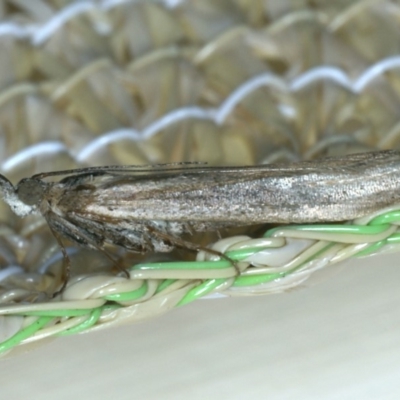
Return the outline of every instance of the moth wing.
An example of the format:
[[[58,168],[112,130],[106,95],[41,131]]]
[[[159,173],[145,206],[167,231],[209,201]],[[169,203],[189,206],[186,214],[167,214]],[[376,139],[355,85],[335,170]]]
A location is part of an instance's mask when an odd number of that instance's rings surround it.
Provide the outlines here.
[[[92,191],[93,201],[103,202],[107,199],[113,200],[113,192],[118,193],[121,201],[132,199],[169,198],[183,192],[209,190],[215,188],[254,181],[261,179],[268,185],[268,178],[297,177],[301,175],[315,175],[316,181],[322,184],[336,175],[348,176],[348,179],[358,179],[364,177],[367,169],[373,169],[384,165],[389,170],[400,165],[400,153],[395,151],[383,151],[370,153],[362,153],[339,157],[335,157],[314,161],[305,161],[289,164],[262,165],[238,167],[209,167],[195,163],[185,164],[167,164],[150,168],[146,166],[142,167],[131,166],[83,169],[82,172],[65,177],[60,183],[67,186],[76,191],[90,187]]]

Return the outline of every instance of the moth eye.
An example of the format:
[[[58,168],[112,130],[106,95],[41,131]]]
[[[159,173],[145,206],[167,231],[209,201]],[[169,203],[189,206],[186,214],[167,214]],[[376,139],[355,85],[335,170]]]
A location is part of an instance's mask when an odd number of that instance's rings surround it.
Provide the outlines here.
[[[16,192],[20,200],[27,205],[38,205],[41,201],[43,197],[44,193],[44,183],[38,180],[28,178],[20,181],[16,189]]]

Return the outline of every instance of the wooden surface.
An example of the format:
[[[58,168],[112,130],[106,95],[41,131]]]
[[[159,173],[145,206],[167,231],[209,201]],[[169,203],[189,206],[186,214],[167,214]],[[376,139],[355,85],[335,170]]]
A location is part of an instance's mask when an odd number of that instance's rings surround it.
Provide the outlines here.
[[[14,399],[28,398],[35,400],[83,398],[102,400],[114,398],[123,399],[301,399],[400,399],[400,300],[399,279],[400,275],[399,254],[348,262],[345,269],[315,285],[281,295],[246,298],[203,300],[181,308],[162,317],[139,324],[93,334],[61,338],[27,353],[1,360],[1,398]]]

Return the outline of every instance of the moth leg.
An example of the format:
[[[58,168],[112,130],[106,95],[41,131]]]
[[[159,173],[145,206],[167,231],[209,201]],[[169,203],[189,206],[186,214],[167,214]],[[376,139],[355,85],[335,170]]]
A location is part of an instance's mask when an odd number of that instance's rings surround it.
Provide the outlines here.
[[[199,251],[204,251],[210,254],[216,255],[224,259],[230,263],[235,269],[238,277],[241,273],[241,272],[236,262],[224,254],[216,250],[214,250],[180,238],[158,230],[153,227],[147,227],[152,235],[168,242],[177,247],[190,250]]]
[[[116,260],[103,248],[101,243],[97,243],[94,237],[91,237],[90,233],[83,229],[78,227],[67,220],[54,213],[47,213],[46,219],[51,230],[61,249],[65,263],[65,267],[63,271],[63,277],[65,277],[62,287],[53,296],[57,295],[64,290],[68,282],[70,275],[70,271],[71,265],[69,257],[63,244],[61,239],[61,235],[65,236],[73,242],[79,245],[93,248],[103,253],[113,264],[119,271],[124,273],[128,279],[129,275],[128,271],[120,266]]]
[[[99,251],[106,256],[117,270],[119,272],[123,273],[128,280],[130,277],[129,273],[125,268],[120,265],[121,258],[116,259],[102,246],[104,245],[99,245],[96,241],[91,239],[89,235],[86,235],[82,233],[82,229],[78,228],[76,228],[81,236],[81,238],[83,238],[87,241],[88,247],[92,247]],[[75,226],[75,225],[71,223],[70,222],[71,226]]]
[[[60,248],[63,256],[62,280],[62,284],[61,288],[56,291],[52,294],[52,298],[54,298],[63,292],[65,289],[70,277],[71,266],[71,262],[65,247],[63,243],[59,234],[52,227],[51,226],[50,229]]]

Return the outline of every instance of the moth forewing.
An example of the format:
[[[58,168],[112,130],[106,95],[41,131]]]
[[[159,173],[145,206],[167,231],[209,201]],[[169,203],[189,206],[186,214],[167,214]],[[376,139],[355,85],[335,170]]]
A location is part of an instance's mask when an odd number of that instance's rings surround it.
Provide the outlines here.
[[[309,223],[325,221],[340,221],[356,218],[398,201],[400,156],[397,151],[369,153],[311,162],[304,162],[286,165],[228,168],[206,168],[167,170],[131,171],[122,175],[115,171],[101,177],[93,177],[88,185],[69,187],[72,191],[61,199],[60,206],[67,212],[71,204],[77,204],[75,213],[80,217],[100,222],[106,220],[116,224],[141,226],[151,221],[164,222],[165,233],[180,234],[184,226],[201,226],[200,222],[206,222],[207,229],[212,229],[212,224],[223,223],[234,225],[248,225],[258,223]]]

